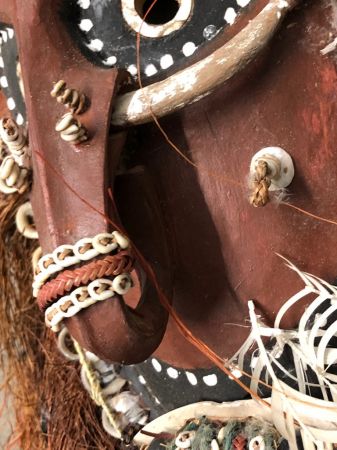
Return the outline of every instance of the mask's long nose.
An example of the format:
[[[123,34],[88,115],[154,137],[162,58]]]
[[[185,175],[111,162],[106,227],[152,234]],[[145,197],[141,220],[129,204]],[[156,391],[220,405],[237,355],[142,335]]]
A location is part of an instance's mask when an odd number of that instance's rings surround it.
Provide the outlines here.
[[[144,289],[142,298],[140,302],[141,306],[134,311],[126,305],[119,295],[110,300],[98,303],[95,308],[84,310],[81,315],[67,320],[66,324],[72,336],[87,349],[95,353],[99,350],[99,355],[103,360],[128,364],[135,364],[143,361],[151,355],[160,344],[166,327],[167,315],[160,306],[155,290],[148,282]]]
[[[111,231],[113,227],[107,220],[107,216],[118,223],[117,212],[112,208],[108,193],[108,187],[113,185],[113,175],[109,169],[115,167],[123,144],[123,136],[117,134],[112,144],[111,154],[107,155],[107,142],[113,99],[121,81],[118,71],[114,69],[108,70],[96,67],[82,57],[70,39],[59,17],[59,2],[54,0],[16,0],[17,13],[14,25],[17,37],[24,84],[29,128],[29,142],[33,155],[33,185],[31,197],[35,220],[43,253],[49,253],[62,244],[74,244],[80,239]],[[81,345],[104,359],[118,362],[135,363],[146,359],[159,345],[166,327],[167,315],[157,298],[157,294],[149,281],[142,286],[142,298],[135,309],[129,308],[119,295],[92,305],[67,320],[69,330]],[[86,95],[89,101],[86,111],[77,116],[89,140],[74,145],[60,137],[60,133],[55,130],[55,124],[65,112],[64,105],[58,103],[49,95],[53,84],[61,79],[65,80],[69,86]]]

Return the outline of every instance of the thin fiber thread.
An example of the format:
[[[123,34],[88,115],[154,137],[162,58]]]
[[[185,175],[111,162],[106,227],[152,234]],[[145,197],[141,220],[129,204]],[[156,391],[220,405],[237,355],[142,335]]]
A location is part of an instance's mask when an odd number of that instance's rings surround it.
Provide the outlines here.
[[[121,431],[119,427],[114,414],[106,402],[104,397],[102,391],[99,380],[89,361],[85,356],[84,352],[80,345],[74,339],[74,347],[79,357],[80,364],[84,369],[86,376],[90,386],[91,394],[92,398],[96,404],[102,408],[106,415],[110,423],[116,431],[120,439],[122,436]]]

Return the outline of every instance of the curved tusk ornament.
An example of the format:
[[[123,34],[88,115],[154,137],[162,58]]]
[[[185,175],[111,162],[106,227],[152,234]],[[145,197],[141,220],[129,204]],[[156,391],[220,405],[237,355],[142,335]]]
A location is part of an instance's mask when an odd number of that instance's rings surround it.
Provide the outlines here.
[[[150,122],[153,116],[160,117],[170,114],[208,95],[216,88],[231,78],[249,64],[268,43],[287,13],[297,4],[299,0],[271,0],[255,18],[249,22],[247,26],[238,33],[228,42],[216,50],[209,56],[161,81],[138,90],[118,97],[112,117],[112,124],[117,126],[135,125]]]

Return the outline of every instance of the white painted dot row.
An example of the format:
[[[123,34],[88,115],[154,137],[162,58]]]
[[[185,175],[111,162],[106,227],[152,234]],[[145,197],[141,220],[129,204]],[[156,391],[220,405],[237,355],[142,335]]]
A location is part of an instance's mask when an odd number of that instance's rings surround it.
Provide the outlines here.
[[[184,56],[188,57],[194,54],[197,48],[194,42],[185,42],[182,48],[182,52]],[[104,44],[101,39],[96,38],[91,40],[87,45],[90,50],[96,52],[100,52],[103,48]],[[225,12],[224,19],[231,26],[235,21],[237,14],[233,7],[228,7]],[[175,63],[171,54],[166,54],[161,57],[160,62],[161,68],[165,70]],[[79,25],[79,28],[86,33],[92,29],[94,25],[90,19],[82,19]],[[145,75],[149,77],[154,75],[159,71],[153,63],[147,65],[144,71]],[[117,61],[116,56],[110,56],[102,62],[106,65],[111,66],[116,65]],[[90,5],[90,0],[78,0],[78,5],[83,9],[88,9]],[[136,76],[137,74],[137,68],[135,64],[130,64],[127,69],[131,75]],[[236,0],[239,7],[243,7],[247,6],[251,0]],[[213,26],[211,24],[207,27]]]
[[[2,30],[0,32],[0,55],[1,53],[1,45],[2,41],[7,42],[8,39],[13,39],[14,35],[14,30],[11,28],[7,27],[6,30],[8,31]],[[12,97],[7,98],[7,105],[9,109],[9,110],[13,111],[17,105]],[[7,77],[3,75],[0,79],[0,84],[2,88],[8,88],[8,82]],[[23,116],[19,113],[18,112],[16,119],[16,121],[18,125],[22,125],[24,124],[24,120]],[[0,68],[4,68],[4,61],[2,56],[0,56]]]
[[[206,385],[211,387],[217,385],[218,380],[216,374],[211,374],[203,376],[203,381]],[[185,374],[187,379],[191,385],[196,386],[198,383],[197,377],[191,372],[185,370]],[[179,376],[179,371],[173,367],[169,367],[165,370],[168,376],[173,379],[177,379]],[[152,357],[151,363],[156,372],[160,373],[162,370],[162,366],[158,360]],[[140,375],[139,380],[142,384],[146,384],[144,377]]]

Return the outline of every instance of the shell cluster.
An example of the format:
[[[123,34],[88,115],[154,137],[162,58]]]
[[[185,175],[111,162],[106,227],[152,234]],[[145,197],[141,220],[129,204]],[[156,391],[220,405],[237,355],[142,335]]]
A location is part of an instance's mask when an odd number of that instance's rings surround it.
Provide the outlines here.
[[[27,137],[24,128],[20,126],[13,120],[9,118],[2,118],[0,121],[0,131],[1,147],[0,158],[1,162],[0,169],[0,191],[6,194],[12,194],[17,192],[21,194],[29,187],[29,174],[31,166],[31,155],[29,150]]]
[[[59,331],[61,322],[66,318],[72,317],[82,310],[100,301],[111,299],[116,294],[125,295],[133,285],[131,277],[128,273],[124,273],[117,276],[112,280],[108,279],[97,279],[85,286],[81,286],[73,291],[68,295],[62,297],[45,310],[45,324],[54,331]]]
[[[16,215],[16,225],[19,232],[29,239],[38,239],[38,233],[35,226],[33,212],[32,207],[29,201],[21,205],[18,209]]]
[[[65,141],[74,144],[78,144],[88,139],[87,132],[86,130],[77,118],[74,117],[73,113],[69,112],[62,116],[55,126],[55,130],[60,133],[61,138]]]
[[[88,261],[100,255],[107,254],[113,251],[124,250],[129,247],[129,240],[118,231],[114,231],[111,233],[100,233],[93,237],[82,238],[73,245],[67,244],[59,246],[51,253],[43,255],[36,264],[36,268],[33,285],[33,294],[36,298],[40,289],[47,280],[52,276],[68,267],[73,266],[83,261]]]
[[[55,83],[53,88],[50,94],[54,98],[60,103],[65,105],[70,109],[72,113],[76,114],[80,114],[85,111],[86,105],[86,99],[85,95],[80,93],[76,89],[68,88],[66,83],[64,80],[60,80]]]
[[[111,233],[101,233],[91,238],[87,237],[81,239],[73,245],[62,245],[56,248],[52,253],[42,256],[38,261],[34,263],[36,268],[33,285],[33,295],[37,297],[41,289],[48,281],[53,276],[63,271],[68,267],[72,267],[79,263],[91,260],[98,256],[116,252],[120,252],[127,249],[130,245],[128,239],[118,231],[114,231]],[[66,318],[72,317],[82,310],[92,305],[97,302],[107,300],[113,298],[116,294],[121,295],[125,295],[133,285],[131,275],[126,271],[117,275],[113,279],[107,278],[97,278],[90,282],[80,286],[68,294],[64,295],[45,310],[45,319],[46,325],[56,332],[60,330],[62,321]]]

